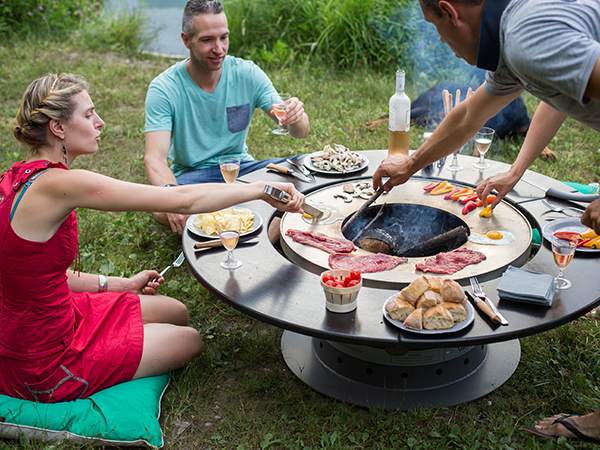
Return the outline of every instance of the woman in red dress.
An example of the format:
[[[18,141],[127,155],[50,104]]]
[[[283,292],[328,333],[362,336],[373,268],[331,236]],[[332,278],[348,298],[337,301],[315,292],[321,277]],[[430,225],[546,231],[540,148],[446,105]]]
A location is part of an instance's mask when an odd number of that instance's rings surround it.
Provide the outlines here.
[[[290,184],[275,184],[293,196],[287,205],[275,201],[263,193],[265,183],[239,184],[207,184],[176,187],[160,187],[124,182],[89,171],[69,168],[76,156],[96,153],[104,121],[96,113],[86,82],[70,74],[50,74],[34,81],[25,92],[16,120],[15,137],[31,149],[27,159],[14,164],[0,181],[0,394],[41,402],[72,401],[124,381],[166,373],[183,366],[202,351],[202,342],[198,331],[188,326],[187,306],[172,298],[156,294],[164,280],[155,270],[145,270],[129,278],[107,277],[69,269],[77,254],[78,244],[75,208],[84,208],[108,211],[155,211],[188,214],[210,212],[255,199],[261,199],[284,211],[300,211],[305,197]]]

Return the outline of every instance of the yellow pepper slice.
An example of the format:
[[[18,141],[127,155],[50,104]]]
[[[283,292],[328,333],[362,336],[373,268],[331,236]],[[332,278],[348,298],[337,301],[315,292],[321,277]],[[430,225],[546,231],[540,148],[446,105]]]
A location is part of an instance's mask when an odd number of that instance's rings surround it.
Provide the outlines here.
[[[479,214],[480,217],[490,218],[492,214],[492,207],[493,206],[489,205],[485,207]]]
[[[442,183],[435,188],[429,193],[432,195],[436,195],[445,194],[453,190],[454,189],[453,185],[447,182],[448,181],[443,181]]]
[[[582,233],[581,234],[581,238],[585,239],[586,238],[594,238],[598,236],[595,231],[591,228],[589,228]]]
[[[600,248],[600,236],[599,236],[583,244],[584,247],[593,248]]]

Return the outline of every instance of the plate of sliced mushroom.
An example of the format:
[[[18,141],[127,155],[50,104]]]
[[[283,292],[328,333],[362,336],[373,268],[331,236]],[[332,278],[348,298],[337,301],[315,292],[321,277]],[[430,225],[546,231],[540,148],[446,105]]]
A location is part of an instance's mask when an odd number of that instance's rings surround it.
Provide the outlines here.
[[[368,166],[368,159],[356,152],[350,150],[342,145],[334,144],[334,146],[326,145],[322,151],[317,152],[307,155],[304,159],[303,163],[309,170],[321,173],[330,174],[341,174],[357,172]]]

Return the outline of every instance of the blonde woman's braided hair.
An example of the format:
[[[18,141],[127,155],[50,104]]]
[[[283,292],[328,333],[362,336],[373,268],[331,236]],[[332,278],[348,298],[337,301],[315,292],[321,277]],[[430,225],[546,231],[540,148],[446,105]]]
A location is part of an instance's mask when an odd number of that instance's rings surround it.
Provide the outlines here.
[[[23,95],[19,111],[15,120],[13,133],[16,139],[30,148],[34,154],[39,147],[49,144],[48,123],[53,119],[67,122],[72,118],[76,105],[74,98],[76,94],[89,89],[86,81],[74,75],[64,73],[59,76],[51,74],[38,78],[31,83]]]

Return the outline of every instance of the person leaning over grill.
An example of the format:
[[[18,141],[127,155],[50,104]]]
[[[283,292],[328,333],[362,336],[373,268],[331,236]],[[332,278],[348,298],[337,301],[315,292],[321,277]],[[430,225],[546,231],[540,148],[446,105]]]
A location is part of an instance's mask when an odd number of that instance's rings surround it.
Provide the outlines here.
[[[305,198],[290,184],[275,184],[293,196],[289,204],[277,202],[263,193],[265,184],[261,182],[243,185],[208,184],[170,188],[138,184],[118,180],[89,171],[70,168],[77,156],[94,154],[98,149],[103,122],[96,112],[85,81],[70,74],[49,74],[33,81],[24,93],[14,129],[14,137],[31,149],[25,161],[17,162],[0,178],[0,394],[41,402],[69,401],[87,397],[95,392],[128,380],[162,374],[181,367],[201,353],[202,342],[198,331],[188,326],[188,311],[184,304],[168,296],[155,295],[164,280],[155,270],[144,270],[130,278],[108,277],[80,272],[77,260],[78,244],[76,207],[107,211],[158,211],[185,214],[215,211],[242,202],[261,199],[285,211],[299,211]],[[74,270],[68,269],[75,259]]]
[[[373,177],[374,188],[380,188],[384,176],[391,177],[385,184],[386,191],[406,182],[412,174],[458,149],[490,118],[526,90],[541,100],[519,155],[508,172],[490,177],[480,182],[477,188],[478,196],[483,199],[495,188],[499,193],[494,202],[494,207],[513,188],[528,167],[554,136],[567,116],[571,117],[596,130],[600,130],[600,2],[596,0],[488,0],[419,0],[425,19],[436,27],[442,41],[446,42],[457,56],[476,66],[487,70],[485,83],[470,98],[454,108],[429,139],[412,156],[390,156],[381,163]],[[534,431],[547,436],[582,436],[596,441],[600,440],[600,410],[585,416],[568,416],[560,415],[542,420],[535,425]],[[590,204],[581,218],[582,223],[600,232],[600,199]]]
[[[478,184],[477,193],[483,200],[495,188],[498,192],[493,207],[513,188],[525,171],[555,135],[566,117],[571,117],[595,130],[600,130],[600,2],[596,0],[561,1],[557,0],[419,0],[425,19],[436,27],[442,41],[446,42],[456,55],[470,64],[487,70],[485,82],[470,98],[454,108],[428,140],[411,157],[391,156],[384,160],[375,172],[373,180],[376,188],[381,185],[383,176],[389,176],[385,189],[404,183],[419,170],[460,148],[491,117],[526,90],[541,100],[519,154],[508,172],[487,178]],[[581,219],[582,223],[600,233],[600,199],[588,206]]]
[[[145,154],[146,175],[151,184],[161,186],[223,181],[218,165],[221,156],[236,156],[241,159],[240,176],[264,167],[270,162],[282,162],[280,158],[257,161],[248,153],[246,138],[255,108],[260,108],[277,123],[276,117],[270,113],[272,105],[271,96],[277,92],[268,76],[251,61],[228,56],[229,32],[226,15],[220,2],[209,0],[190,0],[184,8],[181,37],[190,54],[189,58],[177,63],[155,78],[149,87],[146,99]],[[305,138],[310,132],[309,120],[302,103],[294,96],[289,102],[282,122],[294,138]],[[157,212],[153,215],[160,223],[170,226],[173,231],[181,234],[185,227],[186,215]],[[170,158],[172,166],[167,165]]]

